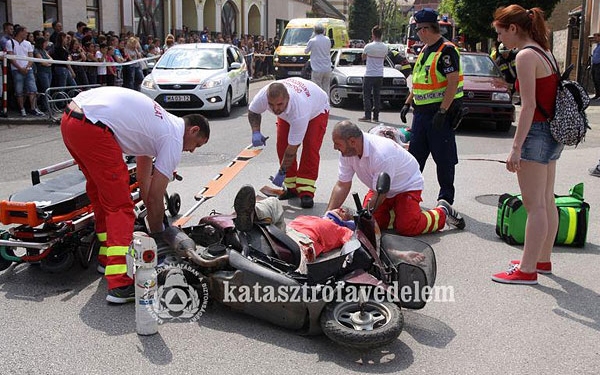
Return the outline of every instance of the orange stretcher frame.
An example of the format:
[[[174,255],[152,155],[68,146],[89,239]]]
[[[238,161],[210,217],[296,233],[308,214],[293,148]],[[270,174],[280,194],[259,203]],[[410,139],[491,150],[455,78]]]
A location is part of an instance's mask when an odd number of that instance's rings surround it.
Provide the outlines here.
[[[250,145],[245,148],[202,189],[194,197],[198,202],[180,218],[173,223],[173,226],[183,227],[191,218],[191,214],[205,201],[217,195],[249,162],[253,158],[257,156],[262,152],[262,148]]]

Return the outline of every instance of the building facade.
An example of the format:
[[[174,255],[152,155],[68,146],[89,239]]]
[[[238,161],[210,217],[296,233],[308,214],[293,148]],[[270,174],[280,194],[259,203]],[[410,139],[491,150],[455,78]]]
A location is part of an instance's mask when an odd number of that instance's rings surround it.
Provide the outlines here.
[[[75,30],[78,22],[83,21],[91,28],[99,31],[121,33],[130,31],[139,35],[152,35],[162,38],[168,33],[183,34],[202,30],[206,27],[211,33],[260,35],[272,37],[281,32],[289,20],[293,18],[305,17],[312,12],[312,0],[122,0],[0,0],[0,21],[24,25],[31,31],[51,28],[52,22],[56,20],[62,23],[64,31]]]

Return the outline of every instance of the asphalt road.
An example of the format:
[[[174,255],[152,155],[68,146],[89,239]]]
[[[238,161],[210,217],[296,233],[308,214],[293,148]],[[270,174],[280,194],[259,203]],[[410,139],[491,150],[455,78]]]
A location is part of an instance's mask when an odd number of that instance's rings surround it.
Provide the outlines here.
[[[465,217],[467,225],[465,231],[451,230],[420,237],[434,247],[438,265],[437,285],[453,288],[454,302],[432,302],[419,311],[404,310],[405,330],[394,344],[365,353],[336,346],[324,336],[304,337],[212,303],[198,322],[160,325],[158,336],[142,337],[135,334],[134,305],[110,306],[105,303],[106,284],[94,270],[75,267],[67,274],[52,275],[41,271],[37,266],[22,264],[0,273],[0,374],[22,374],[179,373],[317,374],[380,373],[481,374],[514,373],[597,374],[600,363],[598,340],[600,328],[599,265],[600,180],[586,173],[600,158],[600,106],[592,107],[588,111],[593,129],[582,147],[565,149],[558,165],[557,194],[565,194],[574,183],[585,182],[585,197],[591,206],[588,242],[583,249],[557,247],[553,258],[554,276],[540,276],[538,286],[510,286],[493,283],[489,276],[506,268],[510,259],[519,258],[522,248],[505,244],[495,236],[496,202],[498,194],[518,191],[516,177],[506,171],[501,163],[510,148],[514,126],[508,134],[493,132],[491,125],[470,125],[458,131],[459,163],[456,176],[457,197],[455,205]],[[67,159],[58,127],[41,125],[0,125],[1,156],[0,199],[29,185],[29,171]],[[178,171],[185,179],[168,187],[182,196],[182,213],[194,204],[193,196],[251,140],[245,110],[237,107],[229,119],[210,117],[212,136],[210,142],[193,154],[185,154]],[[230,213],[234,195],[241,184],[250,183],[260,188],[277,169],[275,146],[274,116],[264,115],[263,132],[271,137],[265,149],[216,197],[203,204],[194,215],[201,217],[213,210]],[[337,173],[337,155],[330,141],[331,126],[341,119],[362,117],[361,108],[332,110],[323,149],[315,208],[302,211],[294,199],[285,207],[287,220],[301,213],[322,215]],[[424,206],[433,206],[438,189],[432,161],[425,169]],[[388,110],[379,116],[385,123],[398,124],[398,114]],[[250,85],[253,95],[264,82]],[[354,190],[365,193],[364,187],[355,182]]]

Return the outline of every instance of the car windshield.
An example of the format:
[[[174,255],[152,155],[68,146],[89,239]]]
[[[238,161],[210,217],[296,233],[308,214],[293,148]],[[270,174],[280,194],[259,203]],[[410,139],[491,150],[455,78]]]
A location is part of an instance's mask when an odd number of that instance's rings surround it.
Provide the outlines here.
[[[313,28],[291,28],[286,30],[283,39],[280,44],[284,46],[292,46],[296,45],[301,46],[306,45],[313,34]]]
[[[489,56],[481,55],[460,55],[463,74],[470,76],[493,77],[501,77],[501,74],[498,68]]]
[[[223,68],[223,49],[207,48],[209,49],[169,49],[161,58],[156,65],[156,69],[201,69],[214,70]]]

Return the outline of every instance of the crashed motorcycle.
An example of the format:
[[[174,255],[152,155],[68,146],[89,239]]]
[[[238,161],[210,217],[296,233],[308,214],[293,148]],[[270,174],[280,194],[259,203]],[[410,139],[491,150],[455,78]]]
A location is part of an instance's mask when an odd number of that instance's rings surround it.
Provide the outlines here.
[[[305,273],[299,272],[301,253],[299,245],[273,224],[255,222],[251,231],[241,233],[235,229],[234,216],[217,214],[202,218],[198,225],[184,228],[176,236],[182,241],[170,240],[171,246],[159,243],[158,260],[169,258],[172,263],[174,256],[197,270],[206,282],[210,299],[241,312],[307,335],[323,333],[337,344],[358,349],[369,349],[390,343],[398,338],[403,328],[403,316],[401,308],[419,309],[424,307],[436,277],[436,264],[434,250],[423,241],[391,234],[380,234],[370,209],[362,207],[357,193],[353,193],[357,209],[354,218],[356,228],[351,239],[341,248],[320,255],[315,261],[307,263]],[[425,260],[418,264],[407,263],[398,256],[398,250],[411,250],[425,255]],[[390,178],[383,172],[378,181],[377,192],[383,194],[389,190]],[[189,246],[190,237],[196,245]]]

